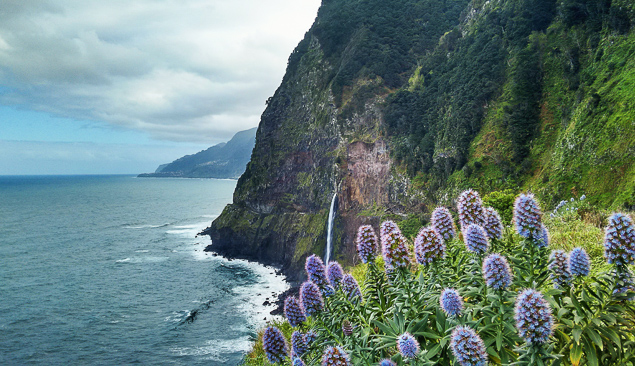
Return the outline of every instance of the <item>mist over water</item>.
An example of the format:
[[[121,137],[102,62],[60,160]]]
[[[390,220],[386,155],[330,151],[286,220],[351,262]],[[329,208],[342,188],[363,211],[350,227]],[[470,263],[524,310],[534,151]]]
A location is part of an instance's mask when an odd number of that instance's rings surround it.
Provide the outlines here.
[[[237,364],[249,347],[251,338],[272,309],[261,305],[288,286],[272,269],[244,261],[230,261],[202,251],[210,242],[208,237],[196,237],[230,201],[236,182],[231,180],[191,179],[140,179],[128,176],[0,177],[0,255],[2,262],[0,269],[0,364],[129,364],[133,363],[161,365]]]

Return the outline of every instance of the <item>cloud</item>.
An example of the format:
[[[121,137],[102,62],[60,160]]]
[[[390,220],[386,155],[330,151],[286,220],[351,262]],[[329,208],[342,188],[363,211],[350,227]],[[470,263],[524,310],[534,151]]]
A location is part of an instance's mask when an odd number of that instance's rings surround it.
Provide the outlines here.
[[[282,78],[288,56],[310,26],[317,12],[320,0],[137,0],[133,1],[111,0],[56,1],[6,0],[0,13],[0,83],[3,87],[0,104],[47,112],[57,116],[86,120],[104,121],[117,126],[146,132],[156,139],[213,143],[227,139],[237,131],[255,126],[264,108],[266,99],[272,95]]]

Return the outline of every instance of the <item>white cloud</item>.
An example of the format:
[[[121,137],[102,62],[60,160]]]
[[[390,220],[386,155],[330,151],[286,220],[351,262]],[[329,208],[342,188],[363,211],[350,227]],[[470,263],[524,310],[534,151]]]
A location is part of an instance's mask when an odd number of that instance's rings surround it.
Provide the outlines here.
[[[4,87],[0,103],[48,112],[55,115],[79,119],[104,121],[121,127],[145,131],[155,138],[177,141],[214,142],[225,140],[237,131],[255,126],[264,107],[264,103],[281,81],[289,54],[313,22],[320,0],[134,0],[61,0],[53,1],[5,0],[0,15],[0,84]]]

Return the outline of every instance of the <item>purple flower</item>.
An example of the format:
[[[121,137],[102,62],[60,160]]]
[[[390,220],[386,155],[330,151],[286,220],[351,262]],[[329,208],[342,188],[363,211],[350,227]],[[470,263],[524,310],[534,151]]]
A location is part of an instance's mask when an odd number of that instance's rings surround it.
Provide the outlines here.
[[[450,212],[447,208],[441,206],[436,208],[433,212],[431,216],[431,223],[433,228],[441,235],[444,240],[450,240],[456,236],[456,230],[453,219]]]
[[[396,268],[405,267],[409,264],[409,253],[406,244],[406,240],[396,226],[391,220],[386,222],[382,223],[381,229],[382,233],[381,237],[382,251],[386,267]]]
[[[535,237],[535,242],[537,246],[543,248],[548,246],[550,242],[550,235],[548,230],[545,225],[541,223],[541,228],[537,235]]]
[[[303,307],[304,307],[306,315],[310,316],[315,314],[323,309],[324,305],[323,298],[320,290],[317,285],[310,281],[307,281],[302,284],[300,291],[300,299]]]
[[[301,357],[307,352],[308,348],[304,334],[299,331],[294,331],[291,337],[292,349],[291,353],[292,357]]]
[[[342,330],[344,335],[348,336],[352,335],[353,331],[353,328],[349,320],[344,320],[342,323]]]
[[[501,219],[499,213],[495,209],[491,207],[487,207],[485,210],[486,216],[486,222],[483,228],[486,230],[487,234],[490,239],[499,239],[502,237],[503,227]]]
[[[415,358],[419,350],[419,344],[415,338],[409,333],[405,332],[397,338],[397,347],[399,351],[404,358]]]
[[[635,282],[632,275],[627,267],[623,267],[620,271],[617,271],[615,286],[613,294],[618,294],[625,293],[628,291],[635,292]]]
[[[312,343],[316,340],[318,336],[316,332],[312,330],[309,330],[305,335],[305,341],[306,339],[307,346],[311,346]]]
[[[329,263],[327,271],[327,275],[329,283],[336,289],[338,288],[343,277],[343,270],[341,266],[338,262],[333,261]]]
[[[505,289],[511,285],[512,280],[512,276],[509,264],[505,257],[496,253],[494,253],[487,256],[484,260],[482,270],[484,278],[488,287],[490,287],[496,290]]]
[[[373,262],[376,256],[378,248],[378,240],[374,230],[371,225],[365,225],[359,227],[356,239],[356,243],[357,251],[363,263]]]
[[[614,264],[618,266],[624,266],[635,263],[635,230],[631,218],[625,214],[619,213],[615,213],[609,218],[609,222],[605,231],[604,248],[605,246],[604,255],[609,264]]]
[[[285,299],[284,308],[284,313],[289,323],[293,327],[297,326],[306,320],[306,316],[304,310],[302,306],[296,297],[290,296]]]
[[[539,235],[539,233],[542,229],[541,212],[539,205],[532,194],[521,194],[515,200],[513,213],[514,215],[513,219],[517,231],[523,238],[533,238]]]
[[[546,343],[552,333],[553,319],[550,307],[541,293],[533,289],[526,289],[518,295],[515,308],[515,316],[516,326],[520,336],[528,343]]]
[[[343,279],[341,283],[343,292],[346,294],[349,301],[354,302],[358,302],[362,296],[360,288],[357,282],[352,275],[346,274]]]
[[[571,274],[569,266],[569,262],[568,257],[566,252],[562,250],[553,250],[549,258],[550,262],[548,266],[551,272],[551,277],[554,283],[554,288],[560,288],[567,287],[571,280]]]
[[[487,250],[489,246],[489,242],[485,230],[480,226],[475,224],[471,224],[467,226],[464,232],[465,244],[468,250],[479,255],[484,254]]]
[[[306,365],[301,358],[297,357],[293,359],[293,361],[292,366],[306,366]]]
[[[397,366],[396,363],[389,359],[384,359],[379,362],[379,366]]]
[[[330,346],[324,352],[322,359],[322,366],[329,366],[333,365],[340,366],[347,366],[351,365],[349,357],[345,350],[339,346],[334,347]]]
[[[569,256],[569,267],[572,275],[577,276],[587,276],[590,271],[590,263],[589,258],[586,252],[583,248],[577,247],[572,250]]]
[[[306,258],[305,268],[307,273],[308,279],[314,283],[321,289],[325,288],[328,284],[325,268],[324,264],[321,258],[314,254]]]
[[[266,355],[268,359],[271,363],[283,363],[286,357],[288,351],[288,347],[285,339],[283,335],[278,328],[274,327],[267,327],[263,335],[263,347],[265,351]]]
[[[415,256],[418,263],[425,265],[430,264],[435,260],[444,258],[445,253],[445,246],[443,240],[437,231],[433,227],[429,226],[420,230],[414,242],[415,252]]]
[[[459,216],[459,220],[462,230],[464,230],[470,225],[475,224],[481,226],[485,224],[486,217],[482,201],[477,191],[469,189],[460,194],[457,200],[457,209]]]
[[[454,330],[451,335],[450,347],[458,363],[462,366],[487,366],[487,356],[484,344],[482,340],[474,330],[467,326],[457,326]]]
[[[440,298],[440,304],[442,309],[446,314],[448,316],[459,316],[463,308],[463,299],[455,289],[447,288],[442,291]]]

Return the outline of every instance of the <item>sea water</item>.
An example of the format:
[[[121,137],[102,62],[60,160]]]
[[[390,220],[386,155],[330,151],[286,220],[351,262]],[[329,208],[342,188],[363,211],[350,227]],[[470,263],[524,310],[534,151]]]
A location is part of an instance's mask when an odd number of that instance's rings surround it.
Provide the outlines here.
[[[164,365],[195,365],[238,364],[258,329],[264,325],[272,308],[262,305],[267,300],[272,300],[289,285],[273,269],[245,261],[229,260],[202,251],[210,242],[209,237],[196,237],[222,210],[231,199],[236,182],[232,180],[149,178],[136,178],[132,176],[0,176],[0,365],[118,365],[131,364]]]

